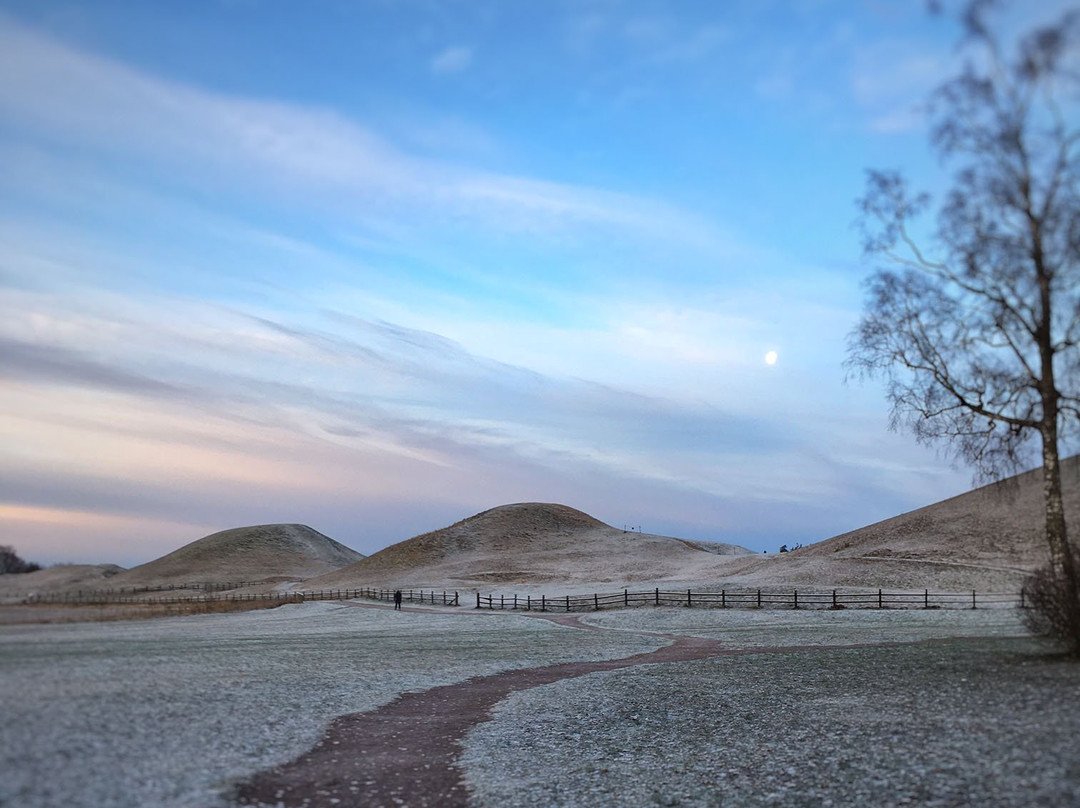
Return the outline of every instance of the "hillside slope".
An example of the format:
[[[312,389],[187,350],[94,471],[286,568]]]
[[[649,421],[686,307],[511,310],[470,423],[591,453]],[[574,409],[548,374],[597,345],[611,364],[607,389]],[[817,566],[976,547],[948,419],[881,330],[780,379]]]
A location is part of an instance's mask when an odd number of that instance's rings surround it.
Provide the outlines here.
[[[217,583],[243,581],[297,580],[319,575],[341,568],[363,558],[361,554],[304,525],[294,524],[272,524],[228,529],[199,539],[155,560],[131,569],[114,577],[110,584],[114,586],[130,586],[165,585],[192,582],[210,582]]]
[[[346,568],[305,583],[305,587],[440,585],[565,584],[584,581],[603,583],[664,580],[716,566],[732,556],[753,554],[743,547],[713,543],[696,544],[674,538],[619,530],[571,507],[547,503],[519,503],[490,509],[445,528],[402,541]]]
[[[7,599],[20,600],[24,597],[36,593],[75,590],[87,590],[111,587],[117,575],[124,572],[124,568],[111,564],[92,565],[86,564],[63,564],[28,573],[0,575],[0,603]]]
[[[829,539],[789,553],[745,560],[731,566],[729,581],[753,585],[764,582],[780,585],[885,586],[996,589],[1003,591],[1018,589],[1026,573],[1048,561],[1043,522],[1043,499],[1041,469],[1037,469]],[[1080,530],[1080,455],[1062,461],[1066,517],[1075,546]]]

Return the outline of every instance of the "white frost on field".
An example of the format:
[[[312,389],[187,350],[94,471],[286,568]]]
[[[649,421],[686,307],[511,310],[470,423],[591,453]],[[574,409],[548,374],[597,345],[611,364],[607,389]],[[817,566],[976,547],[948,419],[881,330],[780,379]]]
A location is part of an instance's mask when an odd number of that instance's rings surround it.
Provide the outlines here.
[[[1045,657],[1045,648],[1029,638],[1016,638],[1015,612],[771,612],[638,609],[590,616],[589,622],[715,636],[731,647],[889,641],[902,644],[723,656],[689,662],[646,665],[588,675],[511,694],[493,710],[493,719],[474,728],[465,738],[462,762],[474,805],[493,808],[594,808],[598,806],[676,805],[685,808],[744,805],[785,808],[923,805],[1006,805],[1017,808],[1080,805],[1080,756],[1075,741],[1080,719],[1080,666]],[[964,634],[975,638],[907,644],[903,641]]]
[[[572,660],[614,658],[656,648],[661,642],[632,635],[580,631],[513,615],[429,614],[370,609],[331,603],[311,603],[266,611],[127,622],[0,627],[0,772],[0,805],[24,808],[101,808],[139,806],[162,808],[208,808],[222,804],[221,793],[236,779],[293,758],[313,746],[333,716],[376,708],[407,690],[422,689],[508,669]]]
[[[784,609],[699,609],[680,607],[654,609],[637,607],[633,609],[585,614],[584,622],[601,627],[626,631],[646,631],[675,634],[685,634],[719,640],[728,648],[744,648],[762,646],[836,645],[887,642],[906,642],[953,637],[1026,636],[1018,609],[895,609],[798,610]]]

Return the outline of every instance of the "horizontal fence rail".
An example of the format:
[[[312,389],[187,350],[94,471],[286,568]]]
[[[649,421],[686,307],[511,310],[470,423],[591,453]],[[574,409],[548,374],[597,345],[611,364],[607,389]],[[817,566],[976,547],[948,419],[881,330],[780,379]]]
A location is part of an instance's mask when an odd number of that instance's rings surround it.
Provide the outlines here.
[[[548,595],[486,595],[476,592],[474,607],[478,609],[503,610],[580,612],[645,606],[701,608],[774,608],[805,609],[890,608],[959,609],[1027,607],[1024,591],[1012,593],[942,592],[839,591],[791,591],[738,589],[701,592],[686,590],[671,591],[655,588],[651,590],[554,596]],[[369,588],[247,592],[224,591],[224,583],[154,588],[102,589],[36,593],[22,598],[23,604],[67,604],[80,605],[135,604],[165,604],[274,601],[284,603],[365,599],[389,603],[394,601],[395,589]],[[457,590],[401,590],[403,603],[455,607],[464,605]],[[228,584],[232,590],[255,584]]]
[[[283,603],[364,599],[393,602],[395,590],[374,588],[247,592],[227,592],[204,590],[204,594],[178,594],[168,589],[128,589],[121,590],[84,590],[36,594],[25,597],[22,602],[28,604],[106,605],[111,604],[178,604],[189,603],[279,601]],[[460,606],[459,592],[426,590],[401,590],[403,603]]]
[[[724,590],[709,592],[694,592],[690,590],[666,591],[655,588],[653,590],[599,594],[551,596],[543,595],[476,595],[475,608],[494,610],[557,611],[595,611],[642,606],[678,606],[694,608],[780,608],[803,609],[888,608],[989,608],[1026,607],[1024,593],[930,592],[886,592],[882,590],[866,592],[843,592],[836,590],[825,592],[749,590]]]

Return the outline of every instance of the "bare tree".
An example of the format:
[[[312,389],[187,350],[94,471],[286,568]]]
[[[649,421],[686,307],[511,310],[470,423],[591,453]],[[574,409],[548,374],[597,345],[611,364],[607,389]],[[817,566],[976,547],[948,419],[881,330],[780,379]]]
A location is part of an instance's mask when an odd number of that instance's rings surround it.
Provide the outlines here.
[[[14,574],[32,572],[42,569],[39,564],[25,561],[18,556],[13,547],[9,546],[0,546],[0,574]]]
[[[1080,423],[1080,169],[1074,111],[1080,82],[1075,71],[1080,17],[1069,11],[1056,24],[1030,31],[1008,55],[986,22],[992,2],[976,0],[967,6],[963,22],[978,61],[939,88],[931,102],[933,145],[943,158],[958,166],[950,189],[937,211],[936,228],[917,229],[916,217],[931,205],[927,194],[913,194],[900,173],[872,171],[861,207],[867,253],[889,260],[869,278],[865,313],[849,339],[848,367],[857,374],[885,377],[894,428],[909,427],[921,442],[946,441],[957,458],[973,465],[981,479],[999,479],[1017,470],[1041,446],[1046,535],[1052,573],[1067,601],[1060,639],[1080,656],[1080,607],[1076,564],[1066,531],[1059,454]]]

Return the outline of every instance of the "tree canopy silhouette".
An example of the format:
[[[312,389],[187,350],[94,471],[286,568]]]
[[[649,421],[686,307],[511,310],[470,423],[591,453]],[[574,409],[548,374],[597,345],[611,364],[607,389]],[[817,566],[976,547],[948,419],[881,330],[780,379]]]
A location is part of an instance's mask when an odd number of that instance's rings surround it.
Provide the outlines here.
[[[19,557],[13,547],[9,546],[0,546],[0,574],[7,574],[26,573],[36,571],[41,569],[40,565],[32,562],[28,562]]]

